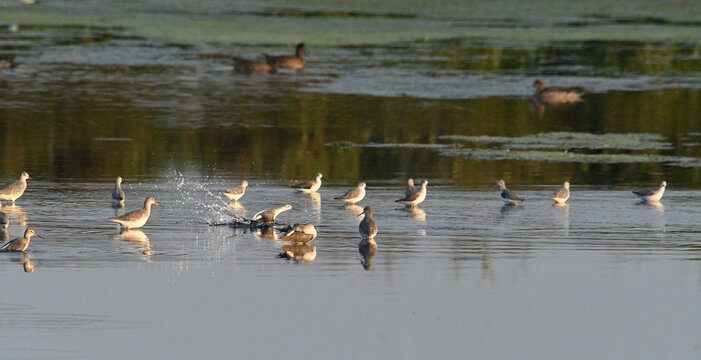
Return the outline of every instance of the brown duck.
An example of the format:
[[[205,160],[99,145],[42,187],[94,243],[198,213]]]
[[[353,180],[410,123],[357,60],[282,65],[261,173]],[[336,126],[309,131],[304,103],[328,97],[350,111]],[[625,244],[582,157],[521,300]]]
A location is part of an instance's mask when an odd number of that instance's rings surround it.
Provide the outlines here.
[[[272,56],[274,55],[263,54],[268,65],[277,68],[301,70],[305,68],[306,63],[304,58],[304,54],[306,47],[304,42],[297,44],[294,56],[290,55]]]
[[[546,87],[543,81],[539,79],[534,81],[533,85],[536,89],[534,96],[535,99],[538,103],[546,105],[553,106],[578,103],[582,101],[582,93],[579,89],[560,87]]]

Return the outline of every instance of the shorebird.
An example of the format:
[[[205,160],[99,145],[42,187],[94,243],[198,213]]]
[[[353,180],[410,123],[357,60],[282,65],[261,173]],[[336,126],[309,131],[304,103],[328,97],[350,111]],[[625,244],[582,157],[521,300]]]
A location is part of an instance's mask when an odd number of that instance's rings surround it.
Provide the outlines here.
[[[300,243],[306,243],[310,242],[316,238],[317,232],[313,224],[309,223],[305,224],[294,224],[293,228],[284,235],[280,240],[289,242]]]
[[[363,239],[358,245],[359,252],[363,258],[361,262],[365,270],[369,270],[372,265],[372,257],[376,254],[377,250],[377,243],[371,238],[367,239]]]
[[[296,47],[294,56],[289,55],[275,56],[270,55],[263,53],[264,56],[268,65],[278,68],[301,70],[305,68],[306,63],[304,58],[304,54],[306,47],[305,43],[301,42]]]
[[[237,201],[242,197],[244,196],[248,183],[246,180],[243,180],[240,185],[236,186],[225,191],[223,193],[227,198],[233,201]]]
[[[128,213],[121,216],[111,217],[108,220],[118,223],[124,227],[127,231],[133,228],[138,228],[143,226],[147,221],[150,215],[151,209],[151,205],[155,204],[160,206],[160,204],[156,202],[154,198],[149,197],[145,200],[143,209],[139,209]]]
[[[412,207],[417,205],[424,201],[426,197],[427,193],[427,188],[428,180],[422,180],[421,186],[418,190],[403,198],[395,201],[396,202],[401,202],[408,206]]]
[[[121,187],[122,178],[118,175],[116,178],[115,186],[113,189],[112,194],[112,198],[114,202],[117,206],[122,207],[124,206],[125,199],[125,195],[124,192]]]
[[[315,179],[316,180],[312,180],[289,185],[288,186],[300,192],[308,193],[312,193],[317,191],[320,187],[322,183],[320,179],[324,176],[320,173],[317,173]]]
[[[0,200],[5,200],[10,201],[14,205],[16,199],[22,196],[27,186],[26,179],[32,179],[26,171],[20,174],[18,178],[7,183],[4,187],[0,188]]]
[[[36,236],[42,239],[42,237],[36,234],[34,230],[27,228],[24,233],[24,236],[20,238],[17,238],[8,242],[1,247],[0,246],[0,250],[5,252],[10,251],[25,251],[29,244],[31,236]]]
[[[9,220],[8,216],[4,212],[0,211],[0,229],[7,229],[9,225]]]
[[[261,211],[255,214],[251,219],[251,221],[261,223],[274,223],[276,216],[285,211],[292,209],[292,206],[288,204],[284,205],[284,206],[277,208],[266,210]]]
[[[283,252],[278,255],[278,258],[282,258],[292,260],[301,260],[311,264],[316,257],[317,253],[315,247],[308,244],[295,244],[291,245],[283,245],[282,248]]]
[[[373,212],[371,206],[366,206],[363,212],[357,216],[365,215],[363,219],[359,225],[359,233],[363,239],[372,239],[378,233],[378,228],[377,224],[373,218]]]
[[[577,103],[582,101],[581,97],[583,93],[579,90],[574,88],[554,87],[546,87],[542,80],[539,79],[534,81],[533,85],[536,89],[534,96],[535,100],[539,103],[552,106],[557,105],[572,104]]]
[[[501,190],[499,195],[502,200],[507,204],[513,205],[517,205],[521,203],[525,200],[517,196],[516,193],[506,188],[504,180],[501,179],[496,182],[496,185],[499,185]]]
[[[405,197],[409,197],[412,194],[418,190],[414,184],[414,180],[413,178],[409,178],[407,181],[407,185],[405,191]]]
[[[333,198],[336,199],[341,200],[347,203],[354,204],[360,201],[365,197],[366,193],[366,182],[359,182],[357,187],[350,190],[343,195],[338,197]]]
[[[276,72],[276,68],[267,63],[265,59],[249,59],[233,58],[234,64],[234,71],[245,74],[259,74],[274,73]]]
[[[555,191],[553,195],[549,198],[559,204],[563,204],[567,201],[570,196],[570,190],[569,192],[570,183],[567,181],[565,181],[562,187]]]
[[[658,189],[652,189],[637,191],[633,191],[634,194],[640,197],[643,201],[650,202],[658,202],[662,197],[664,193],[667,183],[663,180]]]

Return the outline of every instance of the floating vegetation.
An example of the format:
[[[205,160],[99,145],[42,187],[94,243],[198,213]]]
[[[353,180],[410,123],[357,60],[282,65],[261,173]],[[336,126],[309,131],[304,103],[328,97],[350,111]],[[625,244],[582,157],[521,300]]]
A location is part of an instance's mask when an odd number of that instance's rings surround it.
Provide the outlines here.
[[[463,141],[477,143],[500,143],[509,148],[526,149],[572,149],[576,148],[599,149],[653,150],[662,150],[673,149],[673,145],[668,142],[664,142],[665,138],[661,135],[648,133],[626,133],[596,134],[577,132],[550,132],[518,137],[481,136],[446,135],[438,138],[444,140]]]
[[[513,151],[507,149],[442,149],[437,152],[443,156],[460,156],[468,159],[479,160],[520,160],[550,162],[575,162],[607,164],[620,163],[667,163],[671,165],[690,167],[701,166],[701,159],[692,157],[670,156],[662,155],[640,154],[586,154],[567,152],[523,150]]]
[[[355,143],[348,141],[338,141],[336,142],[330,142],[325,144],[326,146],[346,148],[353,147],[378,148],[404,148],[427,149],[440,149],[461,148],[462,146],[458,144],[428,144],[406,143],[372,143],[363,144]]]

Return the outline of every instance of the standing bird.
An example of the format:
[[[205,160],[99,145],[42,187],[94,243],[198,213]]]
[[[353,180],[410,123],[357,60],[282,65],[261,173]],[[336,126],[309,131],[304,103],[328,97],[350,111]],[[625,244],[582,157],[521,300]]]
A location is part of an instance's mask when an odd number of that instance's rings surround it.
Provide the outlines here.
[[[553,195],[549,198],[559,204],[563,204],[567,201],[570,196],[570,190],[569,192],[570,183],[567,181],[565,181],[562,187],[555,191]]]
[[[338,197],[333,198],[336,199],[341,200],[347,203],[354,204],[360,201],[365,197],[366,193],[365,189],[367,184],[364,182],[359,182],[357,187],[350,190],[343,195]]]
[[[662,197],[664,193],[667,183],[663,180],[658,189],[652,189],[637,191],[633,191],[634,194],[640,197],[643,201],[648,202],[654,203],[659,201]]]
[[[363,219],[359,225],[359,233],[363,239],[372,239],[377,234],[378,230],[377,224],[373,218],[373,212],[371,206],[366,206],[363,212],[357,216],[365,215]]]
[[[561,105],[578,103],[582,101],[581,97],[583,93],[579,90],[574,88],[554,87],[546,87],[542,80],[539,79],[534,81],[533,85],[536,89],[534,96],[535,99],[538,103],[551,106]]]
[[[7,183],[4,187],[0,188],[0,200],[4,200],[11,201],[12,205],[14,205],[16,199],[22,196],[27,186],[26,179],[32,179],[26,171],[20,174],[18,178]]]
[[[413,178],[409,178],[407,181],[407,185],[405,189],[405,197],[409,197],[412,194],[418,190],[414,184],[414,180]]]
[[[242,197],[244,196],[248,183],[246,180],[243,180],[240,185],[236,186],[225,191],[223,193],[227,198],[233,201],[237,201]]]
[[[293,228],[284,235],[280,240],[294,243],[303,244],[310,242],[316,238],[317,232],[313,224],[308,223],[306,224],[294,224]]]
[[[278,208],[266,210],[261,211],[255,214],[251,219],[251,221],[261,223],[274,223],[276,216],[285,211],[292,209],[292,205],[287,204]]]
[[[108,220],[118,223],[124,227],[127,231],[133,228],[138,228],[143,226],[147,221],[150,215],[151,209],[151,204],[159,205],[153,197],[149,197],[145,200],[143,209],[139,209],[128,213],[121,216],[111,217]]]
[[[268,65],[276,68],[280,68],[300,70],[304,69],[306,64],[304,57],[304,54],[306,47],[305,43],[301,42],[296,47],[294,56],[289,55],[275,56],[270,55],[263,53],[264,56]]]
[[[112,192],[112,198],[115,204],[120,207],[124,207],[125,197],[124,191],[122,190],[121,186],[122,178],[118,175],[116,179],[115,186]]]
[[[517,196],[516,193],[506,188],[504,180],[501,179],[496,182],[496,185],[499,185],[501,190],[499,195],[502,200],[507,204],[512,205],[517,205],[521,203],[525,200]]]
[[[320,187],[322,183],[320,179],[324,176],[320,173],[317,173],[315,179],[316,180],[312,180],[289,185],[288,186],[300,192],[309,193],[313,193],[317,191]]]
[[[395,201],[396,202],[401,202],[410,207],[416,206],[425,200],[427,193],[427,188],[428,180],[422,180],[421,186],[418,190],[403,198]]]
[[[36,236],[42,239],[42,237],[38,235],[32,229],[28,228],[24,231],[24,236],[20,238],[17,238],[8,242],[1,247],[0,246],[0,251],[6,252],[9,251],[25,251],[29,244],[31,236]]]

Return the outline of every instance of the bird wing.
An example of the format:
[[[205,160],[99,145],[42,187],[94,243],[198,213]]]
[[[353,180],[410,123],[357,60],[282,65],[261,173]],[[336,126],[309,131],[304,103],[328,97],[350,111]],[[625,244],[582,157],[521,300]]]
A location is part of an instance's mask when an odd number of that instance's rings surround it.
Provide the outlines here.
[[[112,198],[116,200],[124,200],[125,197],[122,189],[115,186],[112,193]]]
[[[360,195],[361,189],[359,188],[354,188],[347,192],[343,195],[339,197],[334,198],[337,199],[339,199],[343,200],[350,199],[354,198]]]
[[[308,189],[312,188],[312,187],[315,183],[315,181],[311,180],[309,181],[301,182],[296,184],[288,185],[293,188]]]
[[[5,250],[10,250],[9,247],[13,244],[15,240],[12,240],[6,243],[1,247],[0,246],[0,251]]]
[[[108,219],[110,220],[119,222],[120,221],[133,221],[137,220],[143,216],[143,212],[147,211],[144,209],[139,209],[117,217],[112,217]]]
[[[502,191],[501,196],[502,198],[511,200],[516,201],[523,201],[525,200],[517,196],[515,192],[511,191],[512,190],[504,189],[506,190]]]
[[[240,185],[229,189],[224,192],[226,193],[236,195],[241,194],[244,192],[244,188]]]
[[[647,190],[633,191],[633,193],[639,196],[649,196],[654,194],[656,190],[652,189],[645,189]]]
[[[421,194],[421,190],[418,190],[414,192],[402,199],[396,200],[396,202],[406,202],[413,201],[419,198]]]
[[[0,189],[0,195],[13,194],[11,193],[19,192],[21,189],[22,185],[21,181],[17,180],[13,180],[13,181],[8,182],[4,187]]]
[[[554,193],[552,197],[550,198],[564,198],[568,196],[568,192],[565,188],[561,188],[554,192]]]

